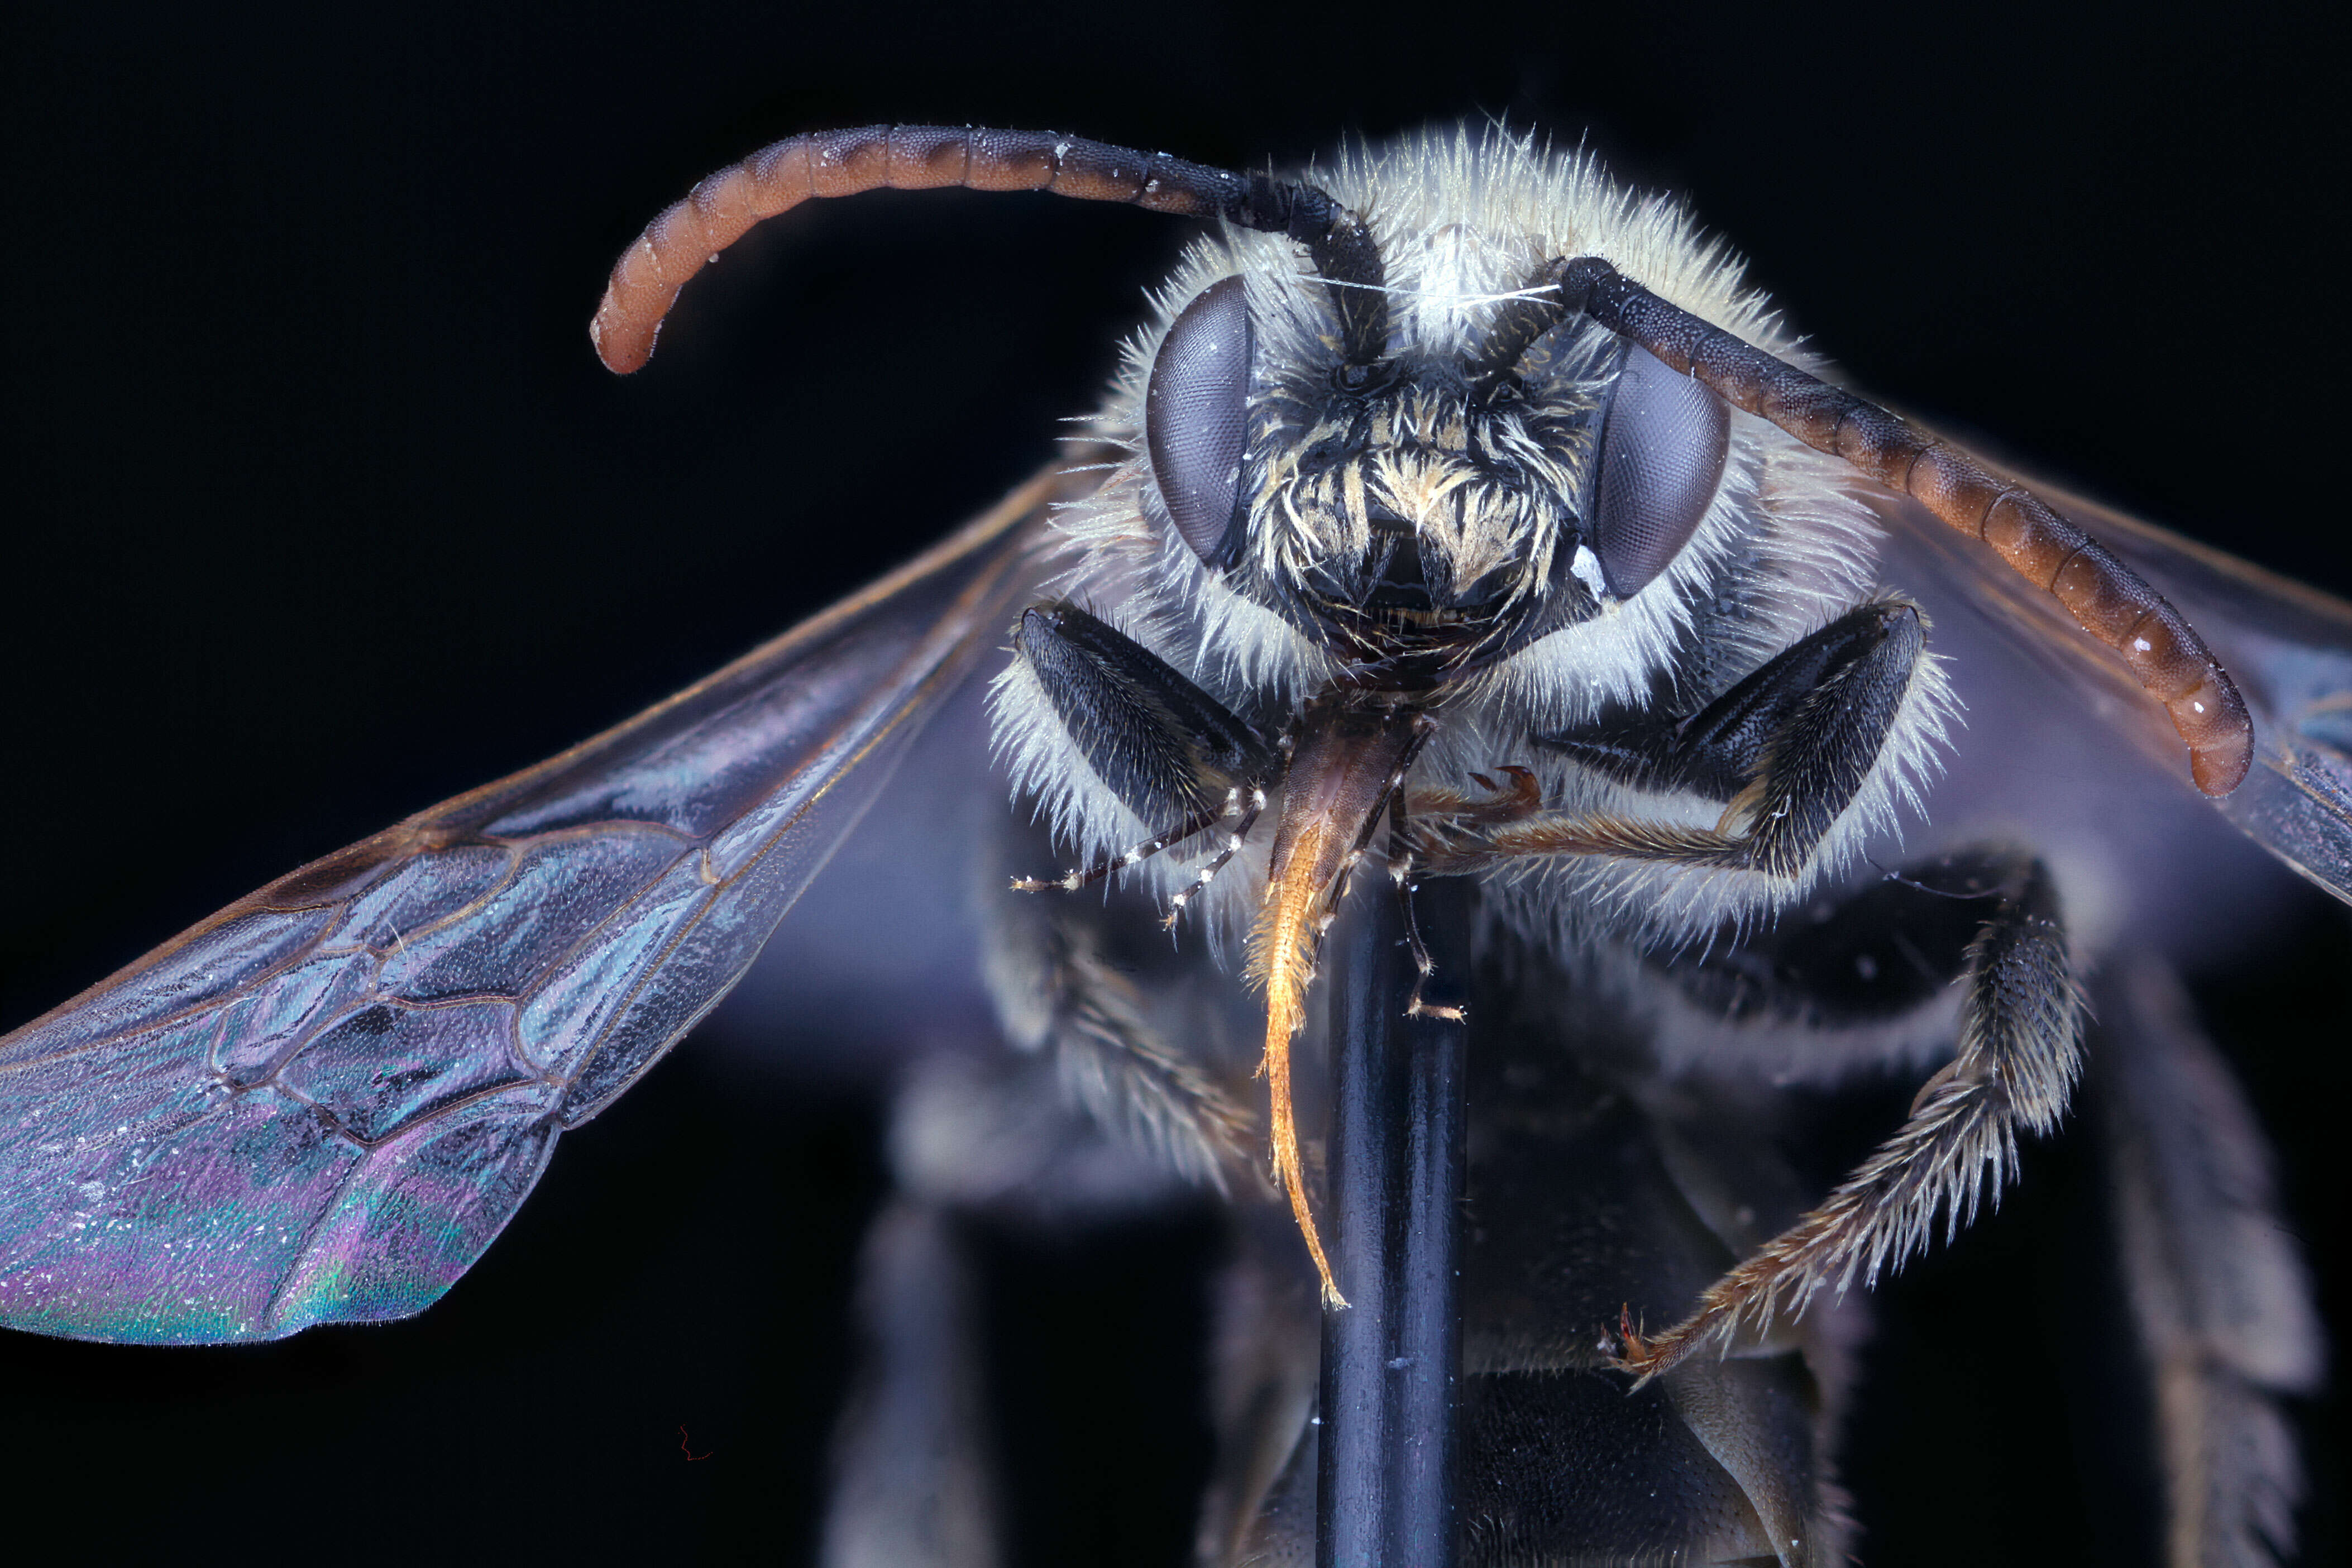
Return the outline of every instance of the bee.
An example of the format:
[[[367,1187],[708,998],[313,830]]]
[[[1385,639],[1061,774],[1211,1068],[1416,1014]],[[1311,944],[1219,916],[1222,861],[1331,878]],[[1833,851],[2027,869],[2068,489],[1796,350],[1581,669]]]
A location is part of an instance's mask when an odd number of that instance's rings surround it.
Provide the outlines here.
[[[1276,179],[1051,134],[898,125],[793,138],[703,182],[622,256],[591,331],[608,367],[639,369],[678,289],[753,225],[807,201],[885,187],[1045,191],[1207,220],[1069,455],[904,568],[622,727],[288,875],[0,1042],[0,1321],[50,1335],[155,1343],[230,1342],[421,1311],[497,1238],[566,1131],[596,1116],[740,983],[782,1016],[866,995],[908,1060],[889,1135],[892,1188],[863,1251],[866,1356],[841,1425],[826,1550],[837,1562],[956,1561],[995,1530],[966,1218],[1156,1213],[1206,1191],[1224,1201],[1203,1561],[1837,1561],[1854,1540],[1835,1464],[1871,1286],[1996,1202],[2030,1136],[2092,1100],[2155,1425],[2170,1562],[2255,1561],[2289,1550],[2300,1476],[2279,1403],[2319,1376],[2309,1289],[2273,1215],[2261,1141],[2175,976],[2183,911],[2226,910],[2263,851],[2352,900],[2352,609],[2001,470],[1840,388],[1678,205],[1626,193],[1592,163],[1501,132],[1435,132]],[[918,992],[930,1026],[887,1004],[894,985]]]

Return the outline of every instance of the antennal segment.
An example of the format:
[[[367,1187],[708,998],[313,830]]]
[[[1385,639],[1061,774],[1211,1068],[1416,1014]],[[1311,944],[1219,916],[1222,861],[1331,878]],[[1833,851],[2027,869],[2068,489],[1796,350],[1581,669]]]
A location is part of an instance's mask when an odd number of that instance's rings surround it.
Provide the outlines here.
[[[1085,200],[1117,202],[1181,216],[1222,218],[1255,230],[1282,233],[1308,247],[1318,271],[1336,281],[1378,285],[1382,277],[1379,255],[1361,222],[1318,189],[1052,132],[890,124],[803,134],[786,139],[706,178],[656,219],[617,261],[589,331],[599,357],[614,373],[631,374],[650,360],[661,323],[685,283],[756,224],[814,198],[853,195],[878,188],[1043,191]],[[1373,289],[1336,289],[1349,359],[1361,363],[1379,356],[1386,333],[1386,299]]]

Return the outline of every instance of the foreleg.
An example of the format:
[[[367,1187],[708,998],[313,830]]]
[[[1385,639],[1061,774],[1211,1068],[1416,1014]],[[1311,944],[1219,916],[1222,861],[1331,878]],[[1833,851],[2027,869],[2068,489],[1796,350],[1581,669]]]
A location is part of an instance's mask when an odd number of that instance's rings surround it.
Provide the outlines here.
[[[1890,601],[1859,607],[1779,655],[1696,715],[1677,722],[1637,728],[1606,727],[1544,738],[1543,743],[1634,788],[1690,793],[1725,802],[1723,815],[1711,829],[1591,813],[1524,813],[1492,827],[1441,828],[1431,847],[1432,870],[1471,871],[1528,856],[1594,855],[1751,870],[1783,878],[1799,875],[1824,837],[1853,803],[1886,746],[1925,654],[1925,627],[1915,605]]]
[[[1264,808],[1267,789],[1279,772],[1281,746],[1140,645],[1076,605],[1047,604],[1026,611],[1015,633],[1015,652],[1033,676],[1054,717],[1096,773],[1139,819],[1173,826],[1097,863],[1050,879],[1015,878],[1017,890],[1076,889],[1224,823],[1234,824],[1213,862],[1172,903],[1171,921],[1233,856]]]

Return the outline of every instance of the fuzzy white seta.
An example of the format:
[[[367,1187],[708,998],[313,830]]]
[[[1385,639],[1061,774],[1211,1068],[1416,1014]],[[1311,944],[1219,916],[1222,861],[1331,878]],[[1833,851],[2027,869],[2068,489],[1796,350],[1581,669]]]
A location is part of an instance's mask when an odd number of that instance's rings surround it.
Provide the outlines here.
[[[1709,700],[1778,653],[1850,610],[1876,600],[1877,519],[1853,492],[1864,480],[1763,421],[1733,410],[1722,479],[1696,530],[1663,571],[1622,600],[1608,595],[1588,549],[1549,580],[1571,577],[1598,606],[1486,668],[1444,703],[1408,788],[1479,795],[1472,775],[1514,765],[1534,770],[1546,807],[1711,829],[1724,814],[1720,802],[1629,787],[1536,742],[1668,689]],[[1497,310],[1548,258],[1597,255],[1665,300],[1795,363],[1817,370],[1732,255],[1673,199],[1627,191],[1582,153],[1561,153],[1497,128],[1462,128],[1417,134],[1304,173],[1369,225],[1385,265],[1391,353],[1459,355],[1474,351]],[[1175,531],[1152,478],[1143,429],[1146,386],[1162,341],[1181,309],[1221,279],[1242,277],[1255,337],[1252,442],[1259,438],[1258,395],[1292,367],[1330,363],[1337,325],[1328,287],[1288,238],[1230,227],[1191,247],[1152,303],[1152,321],[1129,342],[1108,404],[1087,422],[1091,435],[1127,452],[1094,496],[1060,510],[1055,522],[1076,563],[1049,585],[1184,672],[1234,711],[1273,731],[1339,670],[1338,660],[1283,614],[1201,560]],[[1664,946],[1688,944],[1769,916],[1850,866],[1868,837],[1895,831],[1937,768],[1958,708],[1941,668],[1921,659],[1874,768],[1800,873],[1792,877],[1590,856],[1547,858],[1496,878],[1492,909],[1528,937],[1558,943],[1611,932]],[[1172,825],[1141,821],[1090,767],[1064,729],[1034,672],[1017,658],[991,690],[994,745],[1013,781],[1078,866],[1103,863]],[[1362,543],[1339,524],[1302,521],[1270,481],[1251,493],[1247,551],[1259,578]],[[1243,852],[1196,901],[1217,947],[1232,950],[1254,913],[1276,813],[1266,813]],[[1125,869],[1164,900],[1189,884],[1225,840],[1222,828]],[[1505,540],[1530,563],[1522,574],[1539,592],[1553,538]],[[1569,448],[1545,455],[1564,485],[1584,485],[1591,455]],[[1599,328],[1572,322],[1553,330],[1563,355],[1592,354]],[[1459,561],[1495,542],[1454,537],[1432,545]]]

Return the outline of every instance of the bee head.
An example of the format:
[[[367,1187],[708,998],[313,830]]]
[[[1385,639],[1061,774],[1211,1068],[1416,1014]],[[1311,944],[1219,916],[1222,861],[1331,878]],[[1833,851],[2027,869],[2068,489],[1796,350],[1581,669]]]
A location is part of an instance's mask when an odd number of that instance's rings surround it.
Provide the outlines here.
[[[1721,481],[1728,442],[1728,415],[1720,397],[1585,319],[1530,316],[1507,295],[1475,333],[1444,331],[1433,313],[1397,311],[1378,355],[1357,356],[1346,330],[1317,334],[1313,352],[1286,354],[1268,346],[1299,336],[1259,330],[1244,275],[1213,280],[1178,312],[1152,361],[1143,412],[1151,477],[1169,527],[1226,584],[1349,661],[1472,669],[1506,657],[1540,636],[1606,612],[1657,577],[1693,534]]]

